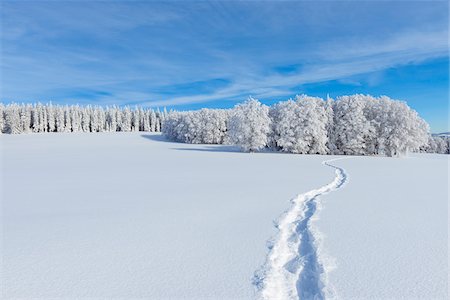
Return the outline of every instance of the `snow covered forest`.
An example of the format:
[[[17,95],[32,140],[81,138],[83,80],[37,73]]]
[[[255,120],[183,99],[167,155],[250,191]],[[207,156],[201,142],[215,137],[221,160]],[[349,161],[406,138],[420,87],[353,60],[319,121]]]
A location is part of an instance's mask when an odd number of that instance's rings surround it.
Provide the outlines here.
[[[14,104],[4,105],[0,103],[0,130],[2,133],[17,134],[23,133],[58,132],[114,132],[119,131],[126,132],[137,131],[160,132],[162,122],[168,113],[165,109],[163,112],[157,110],[137,108],[131,109],[128,107],[120,108],[116,106],[104,108],[99,106],[84,106],[75,105],[67,106],[47,104]]]
[[[450,150],[450,138],[446,136],[434,136],[430,134],[428,124],[412,109],[405,102],[393,100],[385,96],[377,98],[367,95],[357,94],[324,100],[320,98],[301,95],[292,100],[283,101],[269,107],[252,98],[230,109],[205,109],[184,112],[135,108],[68,105],[36,104],[0,104],[0,132],[10,134],[50,132],[130,132],[134,131],[161,132],[172,141],[197,144],[229,144],[238,145],[242,151],[250,152],[259,151],[266,148],[287,153],[310,154],[377,155],[398,156],[410,152],[420,152],[448,154]]]
[[[367,95],[353,95],[324,100],[320,98],[303,95],[298,96],[293,100],[283,101],[269,107],[252,98],[230,110],[219,110],[203,109],[198,111],[170,112],[162,125],[162,133],[172,140],[186,143],[217,144],[233,144],[248,152],[259,151],[265,148],[289,153],[312,154],[375,155],[397,156],[412,152],[449,153],[449,138],[433,136],[429,133],[429,125],[412,109],[405,102],[393,100],[385,96],[377,98]]]

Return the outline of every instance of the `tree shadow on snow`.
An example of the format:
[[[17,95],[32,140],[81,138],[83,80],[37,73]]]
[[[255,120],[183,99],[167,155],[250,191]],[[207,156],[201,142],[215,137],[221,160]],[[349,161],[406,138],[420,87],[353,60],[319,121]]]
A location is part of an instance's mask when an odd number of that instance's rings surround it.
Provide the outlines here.
[[[169,142],[163,135],[157,134],[142,134],[141,137],[154,141],[161,142]]]
[[[241,153],[238,147],[229,145],[201,145],[199,144],[194,146],[194,144],[187,144],[179,142],[169,140],[162,135],[158,134],[143,134],[140,136],[151,141],[171,143],[183,145],[190,145],[195,147],[185,147],[169,148],[172,150],[187,151],[210,152],[230,152]]]
[[[238,147],[226,145],[221,145],[209,146],[205,145],[200,148],[171,148],[175,150],[187,151],[191,151],[210,152],[227,152],[242,153],[239,149]]]

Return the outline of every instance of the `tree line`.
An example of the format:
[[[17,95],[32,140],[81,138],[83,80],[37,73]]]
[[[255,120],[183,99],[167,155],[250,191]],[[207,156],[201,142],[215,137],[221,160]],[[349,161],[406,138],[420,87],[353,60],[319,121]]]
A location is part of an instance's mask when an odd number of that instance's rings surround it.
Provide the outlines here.
[[[171,140],[188,143],[231,144],[239,146],[242,151],[253,152],[268,149],[289,153],[310,154],[376,155],[399,156],[413,151],[449,153],[449,138],[432,137],[429,132],[429,125],[412,109],[404,102],[391,99],[385,96],[377,97],[357,94],[324,100],[320,98],[301,95],[292,100],[283,101],[269,107],[252,98],[230,110],[208,109],[186,112],[172,112],[162,125],[162,133]]]
[[[335,100],[302,95],[270,106],[263,105],[258,100],[251,98],[231,109],[203,109],[195,111],[172,111],[112,106],[113,107],[41,104],[0,104],[0,132],[10,134],[49,132],[129,132],[134,131],[161,132],[171,140],[186,143],[209,144],[233,144],[239,146],[242,151],[251,152],[267,149],[289,153],[310,154],[377,155],[398,156],[409,152],[450,153],[450,137],[431,136],[428,124],[412,109],[404,102],[391,99],[385,96],[377,97],[357,94],[339,97]]]
[[[166,110],[162,111],[150,109],[134,108],[113,106],[104,108],[99,106],[59,105],[48,104],[44,105],[39,103],[35,104],[20,104],[14,103],[6,105],[0,103],[0,132],[11,134],[49,132],[113,132],[120,131],[124,132],[137,131],[160,132],[162,122],[168,114]]]

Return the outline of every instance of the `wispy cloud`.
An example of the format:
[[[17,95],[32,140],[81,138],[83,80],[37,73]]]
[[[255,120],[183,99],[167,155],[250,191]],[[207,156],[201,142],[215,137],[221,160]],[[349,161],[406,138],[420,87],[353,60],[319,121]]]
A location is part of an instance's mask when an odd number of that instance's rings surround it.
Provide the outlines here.
[[[2,45],[0,66],[2,71],[1,100],[32,100],[70,102],[92,102],[106,104],[141,104],[151,106],[172,106],[223,101],[235,101],[244,99],[249,95],[263,99],[273,99],[292,96],[300,85],[331,80],[350,81],[353,76],[371,73],[408,64],[420,64],[425,61],[448,56],[448,3],[396,2],[285,2],[163,2],[106,1],[102,2],[4,2],[1,14],[2,24],[1,35]]]
[[[447,56],[446,32],[433,32],[429,33],[404,33],[387,41],[383,41],[381,47],[369,44],[360,45],[349,42],[344,50],[341,44],[328,45],[327,50],[322,53],[324,59],[304,66],[300,71],[293,67],[269,76],[264,76],[255,72],[249,76],[243,75],[230,86],[218,90],[213,93],[190,96],[181,96],[168,100],[153,102],[149,102],[145,104],[154,106],[175,105],[211,101],[219,99],[234,99],[238,96],[242,99],[249,95],[262,98],[292,95],[291,87],[303,84],[350,78],[355,75],[371,73],[400,65],[413,63],[417,64],[430,59]],[[325,53],[336,53],[333,58]]]

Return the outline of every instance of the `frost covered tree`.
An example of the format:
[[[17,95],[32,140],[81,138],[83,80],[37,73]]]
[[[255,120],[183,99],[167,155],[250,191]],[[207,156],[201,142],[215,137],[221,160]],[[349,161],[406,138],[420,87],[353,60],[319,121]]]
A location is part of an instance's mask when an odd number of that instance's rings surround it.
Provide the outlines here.
[[[104,109],[100,107],[97,107],[98,110],[99,126],[98,128],[99,132],[104,132],[106,129],[106,115]]]
[[[38,103],[34,105],[28,104],[17,104],[14,103],[6,105],[1,104],[0,109],[0,132],[5,133],[10,131],[6,126],[7,115],[10,120],[17,111],[19,115],[19,125],[22,133],[33,132],[91,132],[114,131],[156,131],[160,126],[159,121],[154,110],[145,110],[141,108],[136,108],[132,110],[127,107],[123,109],[116,107],[108,107],[105,109],[99,106],[86,106],[82,107],[78,105],[65,106],[49,104],[45,105]],[[168,114],[165,110],[162,114]]]
[[[141,117],[142,131],[147,131],[147,132],[151,131],[150,115],[150,111],[148,110],[144,111],[143,110]]]
[[[446,152],[442,154],[450,154],[450,136],[446,136],[441,138],[445,141],[446,145]]]
[[[333,154],[337,153],[337,150],[335,138],[335,133],[334,116],[333,105],[334,101],[328,96],[327,95],[327,99],[324,105],[325,112],[327,120],[326,128],[327,134],[327,140],[326,147],[328,150],[328,154]]]
[[[122,111],[121,110],[117,108],[115,111],[116,115],[116,123],[117,131],[123,131],[122,115]]]
[[[270,111],[270,116],[272,120],[272,142],[274,146],[284,152],[310,154],[324,154],[328,153],[327,143],[328,139],[327,132],[328,116],[325,107],[325,103],[321,98],[309,97],[305,95],[296,96],[296,102],[291,100],[279,103],[272,107]]]
[[[4,125],[5,127],[5,133],[14,134],[18,134],[22,133],[22,127],[20,117],[20,110],[18,105],[16,104],[11,104],[5,111],[4,115],[5,119]]]
[[[47,113],[48,129],[49,132],[55,132],[56,128],[55,111],[53,106],[50,102],[50,104],[46,106]]]
[[[430,134],[428,136],[428,140],[427,144],[422,146],[420,149],[421,152],[430,153],[435,153],[437,149],[437,145],[434,137]]]
[[[450,138],[448,137],[434,136],[430,134],[428,136],[428,140],[426,144],[421,146],[419,150],[422,152],[427,153],[431,153],[448,154],[450,149],[449,150],[449,146]]]
[[[417,112],[408,107],[404,102],[393,100],[385,96],[377,98],[367,95],[353,95],[338,98],[333,108],[335,125],[334,128],[336,143],[338,153],[345,154],[367,155],[380,154],[391,156],[396,156],[403,155],[411,151],[418,151],[420,147],[428,142],[428,134],[429,128],[426,122],[418,116]]]
[[[63,132],[64,130],[64,112],[62,107],[60,106],[56,106],[55,109],[55,128],[56,132]]]
[[[72,127],[72,132],[78,132],[82,131],[81,118],[80,110],[79,106],[72,106],[69,108],[70,114],[70,119]]]
[[[270,130],[271,121],[269,115],[269,108],[261,103],[257,100],[250,97],[245,103],[236,105],[233,110],[230,118],[228,122],[228,129],[227,133],[229,138],[230,143],[239,146],[244,152],[254,152],[262,149],[268,145],[268,137]]]
[[[5,124],[4,119],[5,119],[4,115],[5,107],[3,104],[4,103],[0,103],[0,133],[4,133]]]
[[[91,130],[91,112],[89,107],[83,107],[81,110],[81,130],[84,132],[90,132]]]
[[[170,114],[169,115],[165,122],[163,123],[161,131],[163,135],[167,137],[168,139],[176,141],[181,141],[180,139],[182,127],[181,122],[183,112],[174,112]]]
[[[389,156],[396,156],[403,155],[411,151],[416,151],[423,145],[427,143],[427,138],[429,130],[428,124],[413,110],[406,105],[406,103],[397,101],[392,101],[390,108],[390,117],[387,126],[390,130],[386,135],[386,154]]]
[[[157,119],[156,114],[154,110],[152,110],[150,114],[150,131],[153,132],[157,132]]]
[[[90,107],[90,131],[93,132],[99,132],[99,128],[100,126],[99,122],[100,122],[99,114],[96,108],[97,107]]]
[[[90,109],[92,110],[91,114],[91,132],[103,132],[105,127],[105,115],[103,109],[100,107],[96,106]]]
[[[366,117],[364,113],[365,106],[364,95],[340,96],[334,104],[333,108],[334,114],[334,137],[338,155],[339,154],[354,155],[364,155],[368,154],[368,140],[372,139],[375,134],[373,126]]]
[[[45,106],[42,105],[41,110],[41,114],[42,118],[41,123],[42,123],[41,128],[42,132],[47,132],[48,126],[47,113],[47,109],[46,111]]]
[[[140,121],[139,111],[136,107],[131,113],[131,131],[136,132],[134,131],[139,131]]]
[[[19,107],[20,113],[19,111],[20,116],[21,132],[23,133],[27,133],[31,132],[31,116],[32,106],[28,104],[26,105],[22,105]]]
[[[36,104],[31,112],[31,121],[32,131],[36,133],[40,132],[44,132],[44,121],[43,106],[39,103],[37,104]]]
[[[131,111],[130,111],[129,107],[125,107],[122,111],[122,113],[121,120],[122,118],[121,125],[121,131],[127,132],[131,131],[132,117]]]
[[[161,117],[161,113],[158,108],[155,114],[155,132],[157,132],[161,131],[161,124],[162,126]]]
[[[116,113],[117,108],[115,107],[109,107],[106,109],[105,120],[106,124],[105,127],[107,131],[112,132],[116,132],[117,130],[117,111]]]
[[[69,107],[70,106],[66,105],[63,110],[64,114],[64,131],[62,132],[72,132],[72,122]]]
[[[228,110],[208,109],[203,109],[199,112],[202,118],[203,128],[203,142],[207,144],[223,144],[225,139],[227,128],[228,114]]]
[[[433,138],[435,146],[433,153],[446,154],[448,153],[448,143],[444,137],[434,136]]]
[[[270,119],[271,117],[272,131],[270,137],[270,144],[277,149],[285,152],[298,153],[307,153],[309,147],[303,137],[303,132],[302,127],[303,127],[300,107],[292,100],[288,100],[279,103],[271,107],[269,113]]]
[[[198,111],[194,111],[178,113],[174,112],[166,113],[162,127],[162,133],[170,139],[181,142],[198,144],[202,143],[207,144],[223,144],[227,128],[227,110],[202,109]]]
[[[429,127],[427,123],[418,115],[416,111],[412,110],[405,102],[393,100],[388,97],[384,96],[377,98],[366,96],[368,100],[366,104],[367,117],[375,129],[376,135],[376,141],[371,148],[375,149],[374,154],[384,154],[390,156],[396,156],[403,155],[412,151],[418,151],[420,148],[428,143]]]
[[[1,133],[52,132],[75,132],[128,131],[159,131],[162,125],[163,133],[172,139],[188,143],[201,143],[216,144],[233,143],[241,146],[243,151],[255,151],[269,145],[284,152],[305,153],[363,155],[380,155],[397,156],[413,151],[448,153],[450,139],[430,136],[428,124],[413,110],[403,102],[394,100],[384,96],[377,98],[367,95],[355,95],[339,97],[337,101],[328,98],[326,102],[321,99],[303,95],[296,97],[295,101],[289,100],[273,106],[267,114],[268,108],[252,98],[232,110],[202,109],[198,111],[182,112],[151,110],[139,108],[120,108],[116,106],[111,107],[67,105],[17,104],[0,105],[0,129]],[[271,132],[266,126],[271,123]]]

